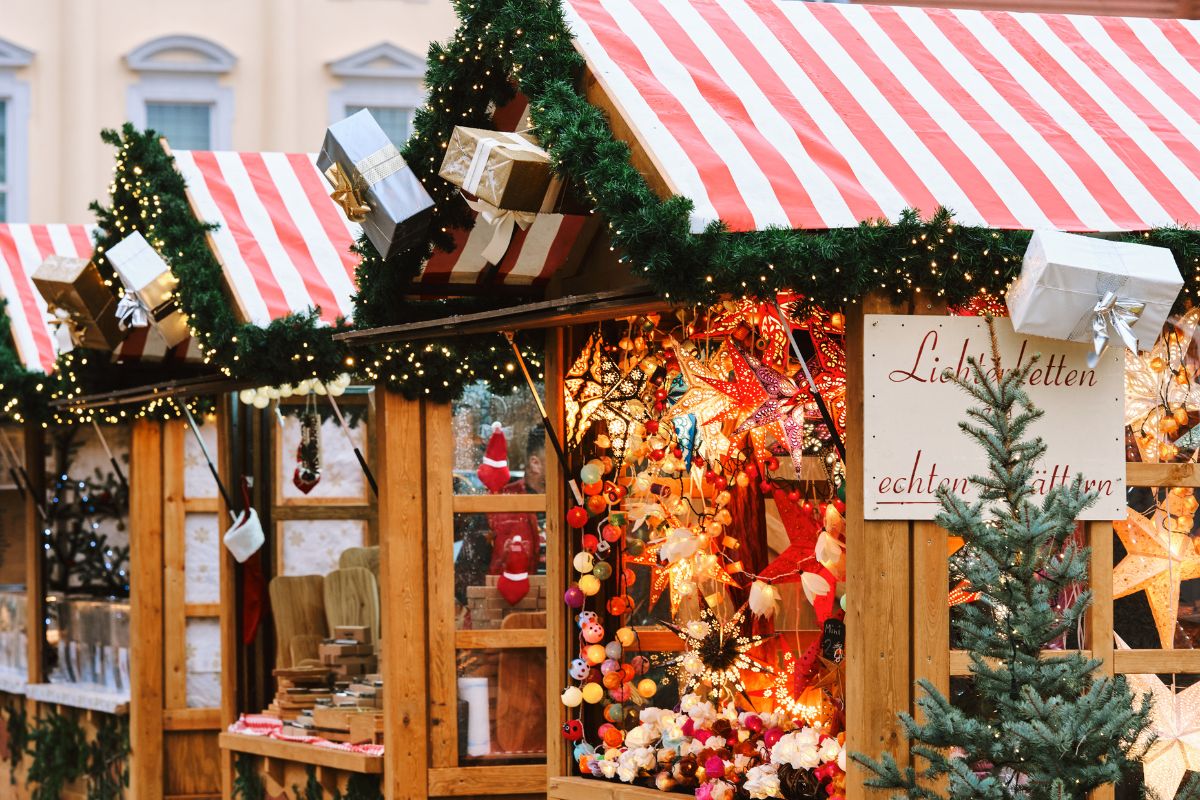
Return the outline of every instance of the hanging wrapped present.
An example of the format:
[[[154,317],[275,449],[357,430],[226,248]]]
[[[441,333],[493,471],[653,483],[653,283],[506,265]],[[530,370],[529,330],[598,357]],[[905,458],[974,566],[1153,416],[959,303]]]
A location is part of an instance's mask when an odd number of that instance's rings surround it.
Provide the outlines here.
[[[477,222],[471,230],[454,230],[456,247],[450,252],[436,251],[426,264],[419,280],[425,284],[498,284],[518,286],[538,286],[558,272],[568,273],[578,266],[599,226],[599,217],[588,214],[541,213],[531,215],[532,221],[524,225],[515,222],[508,233],[500,232],[502,246],[497,247],[497,229],[477,212]]]
[[[120,343],[122,336],[115,313],[117,299],[111,288],[105,285],[104,280],[95,264],[86,259],[51,255],[44,260],[33,273],[32,280],[47,303],[50,327],[55,336],[59,352],[68,352],[78,346],[98,350],[111,350]]]
[[[1053,231],[1035,231],[1027,248],[1019,277],[1007,291],[1007,305],[1015,329],[1018,333],[1093,344],[1089,359],[1093,367],[1111,339],[1115,338],[1135,352],[1154,343],[1184,283],[1170,249]]]
[[[408,167],[400,153],[368,111],[364,109],[330,126],[327,130],[317,164],[333,188],[331,196],[352,222],[360,223],[369,239],[386,261],[422,239],[427,230],[434,203],[415,174]]]
[[[110,249],[106,255],[124,285],[125,292],[116,307],[116,316],[122,330],[153,327],[168,348],[173,348],[189,338],[190,332],[185,316],[178,303],[175,293],[178,283],[168,266],[140,232],[135,231]]]
[[[553,178],[548,152],[539,147],[532,135],[455,126],[439,174],[448,181],[492,207],[518,212],[535,212],[542,208]]]

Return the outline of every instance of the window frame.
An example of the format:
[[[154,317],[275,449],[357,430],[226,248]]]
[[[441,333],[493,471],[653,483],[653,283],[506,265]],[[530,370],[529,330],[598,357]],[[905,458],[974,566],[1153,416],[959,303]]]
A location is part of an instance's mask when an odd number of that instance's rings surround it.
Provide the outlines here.
[[[234,112],[234,93],[231,87],[221,85],[220,78],[233,70],[238,60],[230,52],[213,42],[193,36],[168,36],[154,39],[136,48],[125,56],[126,64],[139,78],[127,88],[127,117],[139,130],[147,127],[148,105],[152,103],[210,105],[210,150],[232,150],[232,132]],[[183,61],[173,60],[167,55],[173,52],[187,52],[193,56],[193,60]]]
[[[5,140],[5,180],[0,189],[5,198],[5,215],[1,222],[22,222],[28,220],[28,185],[30,88],[28,82],[17,77],[17,71],[33,62],[33,53],[0,38],[0,102],[5,104],[4,126]]]
[[[331,62],[327,65],[331,75],[338,80],[338,86],[330,91],[328,99],[328,116],[330,125],[346,117],[348,109],[353,106],[391,108],[406,110],[412,115],[427,99],[424,85],[425,59],[390,43],[383,43]],[[395,142],[398,147],[405,143]]]

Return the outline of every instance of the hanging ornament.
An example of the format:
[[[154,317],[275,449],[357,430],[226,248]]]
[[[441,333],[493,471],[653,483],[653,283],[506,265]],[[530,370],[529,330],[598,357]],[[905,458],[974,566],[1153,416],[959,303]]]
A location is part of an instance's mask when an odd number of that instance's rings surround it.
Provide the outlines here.
[[[1149,518],[1129,508],[1126,520],[1114,521],[1114,528],[1128,555],[1115,567],[1113,578],[1113,599],[1123,598],[1140,591],[1145,591],[1163,649],[1173,649],[1178,617],[1181,582],[1200,577],[1200,560],[1187,534],[1165,530],[1165,512],[1158,510]]]
[[[606,433],[614,462],[620,465],[637,426],[650,418],[642,397],[651,370],[637,364],[624,374],[618,364],[606,355],[604,343],[599,334],[592,334],[581,353],[564,377],[565,406],[569,445],[575,448],[580,447],[593,422],[599,420],[606,424]]]
[[[500,422],[495,420],[491,427],[491,434],[483,458],[475,473],[483,485],[493,494],[500,493],[509,482],[511,476],[507,456],[507,440]]]
[[[1174,798],[1187,771],[1200,770],[1200,682],[1176,693],[1174,686],[1168,686],[1155,674],[1132,674],[1127,677],[1131,689],[1138,694],[1149,694],[1151,698],[1151,731],[1155,739],[1142,758],[1144,782],[1159,798]]]
[[[708,683],[715,695],[728,695],[746,691],[742,672],[771,673],[772,669],[749,656],[749,652],[762,644],[767,637],[756,635],[745,635],[742,631],[745,615],[741,610],[727,619],[720,619],[711,609],[704,609],[699,618],[683,626],[666,621],[663,625],[679,636],[685,648],[680,655],[672,657],[667,663],[679,668],[682,693],[691,692],[700,682]]]
[[[301,435],[297,453],[297,463],[293,476],[293,483],[302,493],[307,494],[320,482],[321,456],[320,434],[321,420],[315,404],[315,398],[310,397],[306,404],[305,410],[300,419],[301,425]]]

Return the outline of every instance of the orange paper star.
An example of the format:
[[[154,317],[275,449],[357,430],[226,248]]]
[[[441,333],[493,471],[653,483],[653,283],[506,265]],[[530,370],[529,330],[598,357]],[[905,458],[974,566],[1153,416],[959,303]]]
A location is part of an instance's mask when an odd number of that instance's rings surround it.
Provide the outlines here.
[[[1113,582],[1114,598],[1122,598],[1144,590],[1157,627],[1162,649],[1173,649],[1177,623],[1181,582],[1200,577],[1200,559],[1188,535],[1164,530],[1162,523],[1164,514],[1157,510],[1151,519],[1130,508],[1126,520],[1114,522],[1114,528],[1128,554],[1115,568]]]

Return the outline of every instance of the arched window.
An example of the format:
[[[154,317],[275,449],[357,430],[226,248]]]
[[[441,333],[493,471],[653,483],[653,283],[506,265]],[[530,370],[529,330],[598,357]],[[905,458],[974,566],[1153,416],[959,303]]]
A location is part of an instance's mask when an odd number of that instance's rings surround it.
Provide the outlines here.
[[[237,59],[233,54],[216,43],[194,36],[177,35],[156,38],[132,50],[125,58],[128,68],[138,74],[138,80],[129,87],[127,95],[127,116],[138,128],[153,128],[164,136],[172,147],[183,150],[219,150],[231,148],[232,124],[234,108],[233,89],[221,85],[220,78],[235,69]]]
[[[17,77],[18,71],[32,62],[34,53],[0,38],[0,222],[26,220],[28,212],[27,181],[28,137],[30,106],[30,95],[28,82]]]
[[[329,121],[335,122],[364,108],[368,108],[395,145],[402,146],[411,133],[413,115],[417,107],[424,102],[425,92],[423,84],[425,69],[425,59],[390,43],[381,43],[328,64],[331,74],[340,81],[340,86],[331,93],[329,101]]]

